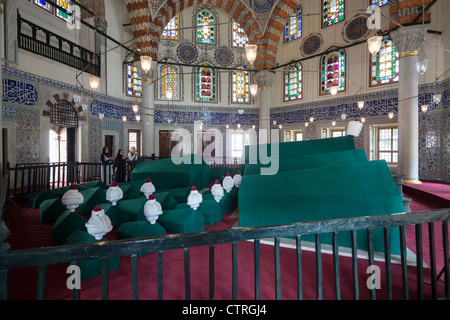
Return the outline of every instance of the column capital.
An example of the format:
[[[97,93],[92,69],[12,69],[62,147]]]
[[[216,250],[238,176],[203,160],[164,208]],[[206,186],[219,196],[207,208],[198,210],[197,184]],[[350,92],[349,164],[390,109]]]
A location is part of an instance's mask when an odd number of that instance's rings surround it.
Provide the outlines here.
[[[255,75],[255,79],[257,83],[260,90],[268,90],[272,87],[275,77],[275,73],[271,71],[267,70],[261,70]]]
[[[94,22],[95,28],[104,33],[106,32],[108,25],[107,21],[103,18],[99,16],[97,16],[94,18]]]
[[[390,33],[393,40],[396,49],[400,55],[400,58],[411,56],[418,56],[420,52],[422,45],[422,33],[425,31],[422,26],[407,26],[409,27],[400,28]]]

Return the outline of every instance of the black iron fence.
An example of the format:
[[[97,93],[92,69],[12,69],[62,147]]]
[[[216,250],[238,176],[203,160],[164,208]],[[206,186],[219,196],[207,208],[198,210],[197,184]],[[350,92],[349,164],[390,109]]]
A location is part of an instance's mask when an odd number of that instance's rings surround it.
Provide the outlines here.
[[[8,188],[12,197],[33,192],[58,188],[76,184],[100,180],[109,185],[114,181],[123,182],[118,180],[118,169],[122,170],[124,182],[131,180],[131,173],[137,163],[156,160],[165,158],[164,157],[152,156],[141,156],[137,161],[111,162],[104,164],[100,163],[78,162],[28,163],[17,164],[13,167],[8,166],[10,174],[10,178],[7,183]],[[241,163],[239,158],[217,158],[213,159],[206,159],[205,161],[212,168],[220,166],[225,166],[232,169],[239,169]]]
[[[205,266],[205,270],[209,270],[209,299],[215,298],[217,277],[222,276],[215,273],[215,250],[217,245],[230,244],[232,268],[232,299],[238,299],[238,277],[246,277],[246,274],[238,274],[238,244],[247,241],[252,241],[254,248],[253,253],[254,299],[261,299],[261,279],[267,271],[260,267],[260,249],[262,240],[273,239],[275,268],[274,272],[275,294],[276,299],[281,299],[281,277],[283,268],[280,250],[280,241],[287,237],[294,239],[297,259],[296,271],[298,299],[304,299],[304,278],[302,258],[304,254],[301,243],[306,235],[314,235],[315,277],[316,299],[323,299],[323,272],[322,267],[323,243],[321,235],[332,233],[332,240],[334,299],[341,299],[342,286],[341,279],[351,277],[353,298],[360,299],[358,252],[356,233],[365,232],[367,241],[367,266],[374,265],[375,254],[373,233],[375,229],[382,229],[384,233],[384,253],[386,296],[378,296],[375,288],[370,290],[370,299],[393,299],[392,276],[390,244],[393,240],[400,244],[401,281],[403,298],[410,299],[409,279],[415,278],[417,287],[415,291],[418,299],[450,299],[449,245],[448,236],[448,221],[450,217],[450,208],[418,212],[367,217],[362,210],[360,218],[341,219],[249,228],[241,228],[157,237],[110,241],[90,244],[68,245],[13,251],[8,244],[9,231],[5,223],[8,200],[8,192],[2,187],[0,202],[2,215],[0,222],[0,300],[8,300],[11,285],[10,270],[31,267],[38,267],[37,290],[37,299],[46,299],[46,274],[48,266],[63,263],[77,265],[79,261],[98,259],[102,262],[101,283],[101,299],[109,299],[108,270],[109,258],[130,256],[132,270],[131,283],[133,299],[139,299],[137,267],[139,253],[157,253],[158,277],[157,276],[158,298],[162,300],[163,294],[163,256],[168,250],[183,249],[184,253],[181,264],[184,264],[185,292],[185,299],[191,299],[190,248],[209,246],[209,264]],[[343,232],[351,235],[351,252],[352,266],[351,275],[341,273],[338,259],[340,252],[339,240]],[[407,266],[407,252],[405,231],[407,226],[415,226],[415,245],[416,265],[413,269]],[[423,263],[425,254],[430,259],[430,281],[424,280],[424,268]],[[436,248],[437,244],[441,249],[444,266],[439,271],[436,262]],[[440,245],[436,241],[436,226],[440,226],[442,238]],[[391,239],[392,228],[399,228],[399,239]],[[73,299],[79,299],[82,291],[73,288],[72,295]],[[424,240],[422,226],[428,227],[428,238]],[[40,165],[33,165],[15,170],[29,169],[34,171]],[[3,179],[3,186],[7,185],[9,170]],[[426,294],[425,286],[431,286],[431,295]]]
[[[375,287],[370,288],[370,299],[392,299],[392,283],[390,245],[390,228],[400,228],[401,270],[403,299],[410,299],[408,278],[415,276],[417,280],[417,299],[450,299],[449,292],[450,287],[449,272],[448,220],[450,216],[450,209],[366,217],[248,228],[241,228],[157,237],[114,241],[77,245],[70,245],[6,252],[0,252],[0,281],[0,299],[8,299],[8,284],[15,285],[7,281],[9,270],[27,267],[38,267],[37,292],[37,299],[46,299],[46,269],[49,265],[63,263],[77,265],[77,261],[92,259],[102,260],[101,286],[103,299],[108,299],[108,259],[119,256],[129,256],[131,260],[132,299],[139,299],[138,282],[138,255],[142,253],[157,253],[158,274],[157,283],[159,300],[163,298],[163,277],[162,269],[163,254],[169,250],[184,249],[183,257],[185,284],[185,300],[191,299],[190,248],[204,246],[209,246],[209,265],[205,266],[205,270],[209,270],[209,299],[215,299],[215,280],[222,275],[215,275],[215,246],[226,243],[231,244],[232,271],[232,299],[238,299],[238,277],[247,275],[238,275],[238,262],[237,247],[239,242],[252,240],[254,244],[254,297],[257,301],[261,296],[261,279],[263,271],[260,266],[260,247],[261,239],[273,238],[275,267],[274,278],[275,299],[281,299],[281,273],[283,269],[280,258],[280,239],[287,237],[295,237],[297,260],[297,298],[303,300],[302,237],[306,235],[315,235],[316,297],[320,301],[323,297],[322,245],[321,234],[332,233],[332,246],[335,299],[341,300],[341,275],[339,265],[339,247],[338,234],[350,231],[352,248],[352,286],[353,298],[358,300],[360,296],[358,273],[356,231],[361,230],[366,233],[368,246],[368,266],[374,265],[373,230],[379,228],[384,230],[385,253],[384,257],[386,284],[386,296],[377,297]],[[431,262],[431,298],[424,295],[424,276],[422,240],[422,224],[427,224],[429,229],[429,251]],[[407,267],[405,232],[405,225],[416,225],[415,232],[417,248],[416,257],[417,266],[413,269]],[[435,222],[442,221],[444,266],[441,273],[437,276],[434,234]],[[444,274],[444,281],[439,282],[440,286],[444,285],[444,295],[438,296],[438,278]],[[79,299],[82,291],[73,288],[72,295],[73,299]]]

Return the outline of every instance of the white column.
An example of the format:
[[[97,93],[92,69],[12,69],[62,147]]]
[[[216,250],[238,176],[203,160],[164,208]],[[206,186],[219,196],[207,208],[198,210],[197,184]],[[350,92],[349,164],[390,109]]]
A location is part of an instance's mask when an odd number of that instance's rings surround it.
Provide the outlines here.
[[[267,70],[263,70],[258,72],[255,76],[255,80],[257,81],[259,92],[259,102],[258,104],[260,109],[259,114],[259,126],[260,132],[267,132],[267,137],[269,137],[268,133],[270,132],[270,89],[273,83],[276,74]]]
[[[152,61],[152,66],[150,71],[147,75],[143,75],[142,78],[143,85],[142,86],[142,112],[143,114],[142,119],[143,123],[142,140],[142,154],[145,156],[151,156],[154,152],[156,155],[155,148],[155,131],[154,114],[155,116],[154,91],[155,85],[154,81],[157,76],[157,63]]]
[[[418,126],[419,122],[418,99],[418,73],[415,65],[418,59],[422,30],[422,26],[411,26],[406,29],[401,28],[391,33],[396,47],[400,55],[399,71],[398,110],[399,147],[398,154],[398,174],[405,176],[404,183],[411,183],[420,184],[419,177],[418,162]]]

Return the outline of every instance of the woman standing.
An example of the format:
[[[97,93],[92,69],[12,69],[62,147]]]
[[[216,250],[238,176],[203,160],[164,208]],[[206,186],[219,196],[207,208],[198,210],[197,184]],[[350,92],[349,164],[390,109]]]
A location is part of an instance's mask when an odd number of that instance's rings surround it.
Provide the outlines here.
[[[114,159],[114,157],[110,156],[108,147],[104,146],[101,153],[100,158],[100,162],[102,163],[101,170],[101,180],[105,182],[105,184],[110,185],[111,183],[111,163]]]
[[[120,148],[116,156],[117,176],[117,181],[118,183],[123,182],[125,182],[126,171],[125,164],[127,158],[123,155],[123,150],[121,149]]]

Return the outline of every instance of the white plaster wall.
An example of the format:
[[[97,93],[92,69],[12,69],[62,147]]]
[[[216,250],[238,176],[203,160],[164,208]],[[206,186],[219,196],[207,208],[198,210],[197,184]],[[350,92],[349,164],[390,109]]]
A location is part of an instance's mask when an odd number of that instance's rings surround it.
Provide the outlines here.
[[[95,47],[95,32],[81,23],[81,30],[67,28],[66,22],[52,14],[32,4],[27,0],[17,0],[20,13],[22,17],[57,34],[66,39],[78,44],[87,49],[94,51]],[[18,68],[29,73],[45,77],[73,85],[78,85],[90,90],[89,81],[89,74],[46,58],[27,52],[23,50],[19,50]],[[124,99],[122,64],[125,50],[109,40],[107,40],[107,88],[106,95]],[[105,2],[105,12],[108,25],[107,34],[116,40],[122,43],[125,37],[128,41],[129,37],[123,32],[122,21],[129,20],[127,12],[124,9],[125,3],[121,0],[109,0]],[[94,19],[87,19],[86,22],[94,26]],[[81,84],[77,83],[76,76]]]

